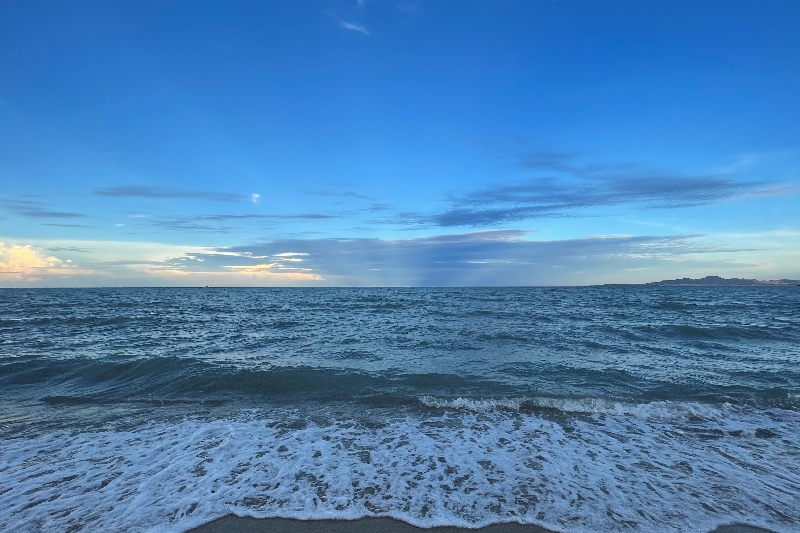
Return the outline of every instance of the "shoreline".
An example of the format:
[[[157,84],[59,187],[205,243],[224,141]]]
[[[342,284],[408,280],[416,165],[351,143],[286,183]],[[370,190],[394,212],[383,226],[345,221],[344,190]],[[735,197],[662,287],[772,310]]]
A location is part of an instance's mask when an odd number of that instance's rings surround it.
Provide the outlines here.
[[[337,519],[323,519],[305,520],[286,518],[263,518],[241,517],[231,514],[189,530],[185,533],[370,533],[378,531],[385,533],[465,533],[469,532],[482,533],[560,533],[534,524],[504,523],[493,524],[475,529],[452,526],[440,526],[428,528],[421,528],[393,518],[385,517],[367,517],[353,520]],[[708,533],[775,533],[774,531],[755,526],[738,523],[719,526]]]

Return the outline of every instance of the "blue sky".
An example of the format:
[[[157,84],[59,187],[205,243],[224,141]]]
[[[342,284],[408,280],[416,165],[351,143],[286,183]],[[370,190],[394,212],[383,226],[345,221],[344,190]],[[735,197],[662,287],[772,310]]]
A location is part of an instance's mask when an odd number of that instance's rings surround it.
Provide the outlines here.
[[[398,1],[242,2],[228,1],[42,2],[0,1],[0,286],[174,285],[408,285],[583,284],[644,281],[710,274],[768,279],[800,277],[800,2],[794,1]]]

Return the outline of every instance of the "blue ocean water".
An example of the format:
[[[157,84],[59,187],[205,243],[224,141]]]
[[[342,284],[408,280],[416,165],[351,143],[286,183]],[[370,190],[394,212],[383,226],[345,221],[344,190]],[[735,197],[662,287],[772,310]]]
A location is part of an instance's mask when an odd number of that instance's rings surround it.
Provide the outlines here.
[[[800,530],[800,287],[586,287],[580,288],[98,289],[0,290],[0,531],[181,531],[226,514],[312,518],[391,516],[416,524],[477,526],[498,522],[534,523],[565,532],[647,531],[705,532],[722,523],[744,522],[784,532]]]

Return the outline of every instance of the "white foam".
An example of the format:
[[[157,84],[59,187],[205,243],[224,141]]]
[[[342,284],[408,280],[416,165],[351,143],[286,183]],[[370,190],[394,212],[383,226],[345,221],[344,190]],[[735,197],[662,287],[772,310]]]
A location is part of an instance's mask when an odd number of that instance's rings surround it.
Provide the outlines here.
[[[791,411],[729,412],[726,417],[690,423],[685,419],[662,419],[650,412],[677,409],[675,404],[605,411],[560,421],[504,410],[475,409],[398,418],[367,426],[352,420],[294,424],[295,430],[274,421],[311,418],[296,410],[265,415],[252,413],[228,420],[186,420],[178,424],[157,423],[132,431],[107,431],[74,434],[62,433],[0,442],[0,531],[60,532],[83,525],[83,531],[177,533],[229,513],[259,517],[350,518],[379,515],[395,517],[419,526],[452,525],[475,527],[496,522],[535,523],[565,532],[658,531],[669,533],[708,531],[722,522],[747,522],[787,533],[800,523],[797,503],[800,492],[800,414]],[[766,438],[755,436],[757,428],[771,429],[777,436]]]
[[[440,398],[431,396],[423,396],[419,398],[420,402],[429,407],[440,408],[445,408],[476,412],[484,412],[498,410],[519,410],[520,406],[524,399],[516,399],[512,398],[506,399],[490,399],[486,400],[478,399],[465,399],[460,397],[455,399]]]
[[[506,410],[517,411],[555,410],[567,414],[604,414],[670,421],[697,419],[713,420],[725,417],[739,411],[735,406],[728,404],[718,405],[702,404],[694,402],[681,402],[661,401],[639,404],[620,402],[596,398],[572,398],[532,397],[489,399],[444,398],[431,396],[423,396],[419,398],[421,403],[429,407],[481,413]]]

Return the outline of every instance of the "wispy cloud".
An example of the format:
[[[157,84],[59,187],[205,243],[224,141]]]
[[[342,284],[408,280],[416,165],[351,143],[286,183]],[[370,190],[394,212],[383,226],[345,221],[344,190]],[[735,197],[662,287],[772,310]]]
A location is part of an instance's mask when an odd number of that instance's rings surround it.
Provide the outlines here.
[[[636,165],[628,163],[580,163],[580,154],[575,152],[564,152],[541,150],[526,150],[512,156],[520,167],[530,171],[550,173],[564,173],[579,176],[585,176],[595,174],[599,172],[629,171],[635,169]]]
[[[141,220],[140,225],[152,226],[179,231],[190,231],[224,233],[228,233],[235,230],[237,226],[246,223],[273,223],[299,221],[321,221],[339,218],[339,215],[319,213],[277,214],[219,214],[197,215],[181,215],[161,217],[156,216]]]
[[[431,218],[434,223],[443,227],[462,226],[483,226],[535,218],[565,216],[575,209],[632,204],[658,208],[675,208],[708,204],[750,191],[757,190],[757,184],[740,182],[716,177],[681,177],[663,176],[642,178],[632,177],[604,177],[591,180],[573,180],[566,182],[550,178],[541,178],[514,185],[501,185],[473,192],[453,200],[451,208]]]
[[[569,216],[580,209],[625,205],[626,204],[665,209],[705,205],[737,197],[787,194],[792,187],[738,179],[730,175],[678,175],[642,169],[632,164],[617,164],[579,163],[576,153],[540,152],[523,153],[518,160],[519,165],[534,176],[530,179],[514,183],[499,184],[451,198],[449,208],[431,217],[430,221],[435,225],[446,227],[482,227],[535,218]]]
[[[50,223],[44,223],[41,225],[54,227],[71,228],[76,228],[89,229],[96,228],[96,226],[89,225],[75,224],[70,224]]]
[[[259,204],[261,199],[260,194],[256,193],[252,193],[251,196],[251,201],[256,205],[258,205]]]
[[[314,196],[333,197],[351,198],[356,199],[368,201],[377,201],[378,198],[350,191],[341,192],[331,191],[315,191],[306,193],[306,194]]]
[[[742,196],[745,198],[765,198],[779,196],[785,196],[798,193],[798,186],[794,184],[776,184],[774,185],[768,185],[746,192]]]
[[[395,208],[392,204],[384,203],[374,203],[364,210],[371,213],[379,213],[391,211]]]
[[[88,249],[71,246],[66,247],[62,247],[52,247],[48,248],[49,251],[54,252],[66,252],[85,253],[89,253],[90,251]]]
[[[338,21],[341,27],[347,30],[352,31],[360,32],[366,36],[370,36],[371,35],[370,31],[366,29],[363,25],[348,22],[340,19]]]
[[[79,213],[54,210],[50,208],[43,202],[24,200],[12,200],[2,199],[0,202],[6,209],[17,215],[34,218],[53,219],[69,219],[88,218],[87,215]]]
[[[415,1],[402,1],[396,3],[395,6],[399,12],[408,14],[413,13],[420,13],[420,3]]]
[[[235,220],[257,219],[270,220],[321,220],[334,219],[340,217],[337,215],[319,213],[300,213],[298,214],[255,214],[233,215],[227,214],[201,215],[195,218],[199,219],[220,221]]]
[[[157,187],[128,185],[123,186],[99,188],[95,190],[95,194],[106,197],[127,198],[174,199],[190,199],[221,202],[237,202],[245,200],[254,200],[251,196],[213,191],[180,189],[169,187]]]

